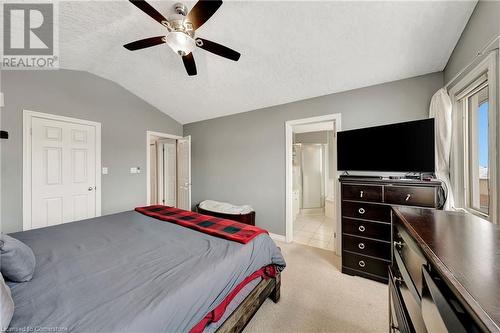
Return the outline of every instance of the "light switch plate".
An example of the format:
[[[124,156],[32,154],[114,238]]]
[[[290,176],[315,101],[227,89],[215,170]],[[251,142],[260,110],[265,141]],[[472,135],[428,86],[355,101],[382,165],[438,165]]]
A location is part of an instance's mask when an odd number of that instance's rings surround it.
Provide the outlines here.
[[[131,169],[130,167],[130,173],[133,174],[137,174],[138,172],[137,168],[136,167],[132,167]]]
[[[103,167],[102,169],[102,173],[103,175],[107,175],[108,173],[108,167]]]

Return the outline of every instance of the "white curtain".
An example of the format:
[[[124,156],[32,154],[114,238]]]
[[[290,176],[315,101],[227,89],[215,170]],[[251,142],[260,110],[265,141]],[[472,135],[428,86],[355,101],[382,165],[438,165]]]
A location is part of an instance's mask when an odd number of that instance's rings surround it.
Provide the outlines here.
[[[454,206],[454,201],[450,178],[450,159],[452,136],[452,102],[445,88],[441,88],[432,97],[430,105],[430,118],[435,118],[435,143],[436,147],[435,152],[435,165],[436,177],[445,184],[447,191],[447,199],[444,206],[444,210],[451,210]]]

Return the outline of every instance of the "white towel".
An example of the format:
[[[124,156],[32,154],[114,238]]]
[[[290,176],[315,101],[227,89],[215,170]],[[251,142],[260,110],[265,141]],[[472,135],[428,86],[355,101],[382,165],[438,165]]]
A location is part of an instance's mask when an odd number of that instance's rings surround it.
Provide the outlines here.
[[[205,200],[200,203],[199,206],[202,209],[214,212],[229,214],[247,214],[254,211],[252,207],[248,205],[237,206],[229,203],[221,202],[210,200]]]

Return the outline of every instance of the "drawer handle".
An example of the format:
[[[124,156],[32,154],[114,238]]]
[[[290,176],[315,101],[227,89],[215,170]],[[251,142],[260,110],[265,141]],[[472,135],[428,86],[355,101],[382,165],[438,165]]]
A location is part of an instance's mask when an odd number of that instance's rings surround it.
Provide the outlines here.
[[[360,232],[364,232],[365,231],[365,227],[362,225],[358,227],[358,229]]]
[[[403,243],[400,241],[394,241],[394,245],[395,247],[400,249],[401,247],[402,249]]]
[[[359,243],[358,245],[359,249],[363,250],[364,248],[365,250],[365,244],[363,243]]]
[[[358,214],[364,214],[365,213],[365,209],[363,208],[359,208],[358,212],[360,213]]]
[[[363,268],[366,266],[365,262],[362,260],[358,262],[358,265]]]
[[[405,201],[409,201],[410,197],[411,199],[411,194],[407,194],[406,199],[405,197]]]
[[[360,198],[363,198],[364,193],[365,192],[361,190],[360,193]]]

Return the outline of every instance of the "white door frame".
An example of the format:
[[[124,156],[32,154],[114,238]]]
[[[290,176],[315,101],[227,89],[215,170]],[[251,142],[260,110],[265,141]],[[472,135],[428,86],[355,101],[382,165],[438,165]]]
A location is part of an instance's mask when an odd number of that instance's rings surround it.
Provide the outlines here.
[[[341,130],[341,114],[339,113],[300,119],[285,121],[285,136],[286,146],[285,150],[286,166],[286,200],[285,204],[286,210],[286,223],[285,236],[286,242],[293,242],[293,209],[292,205],[293,199],[293,175],[292,171],[293,159],[292,152],[293,154],[293,126],[304,124],[316,123],[320,122],[333,121],[335,125],[333,130],[337,132]],[[338,210],[340,206],[339,196],[340,190],[338,182],[334,181],[335,211],[337,230],[336,229],[337,241],[336,248],[340,249],[339,239],[340,231],[340,224]],[[338,173],[335,165],[334,167],[334,174]]]
[[[95,171],[96,191],[95,189],[96,197],[96,216],[101,216],[101,123],[69,117],[37,112],[24,109],[23,112],[23,230],[27,230],[31,229],[32,179],[31,180],[32,154],[31,130],[33,118],[39,118],[72,123],[91,126],[95,127],[96,138],[95,142],[96,160]]]
[[[181,136],[164,133],[152,131],[147,130],[146,134],[146,151],[147,155],[146,164],[146,178],[147,190],[146,188],[147,194],[147,199],[146,203],[147,205],[151,205],[151,187],[150,180],[151,182],[150,167],[150,142],[152,137],[157,137],[161,138],[178,140],[184,138]]]

